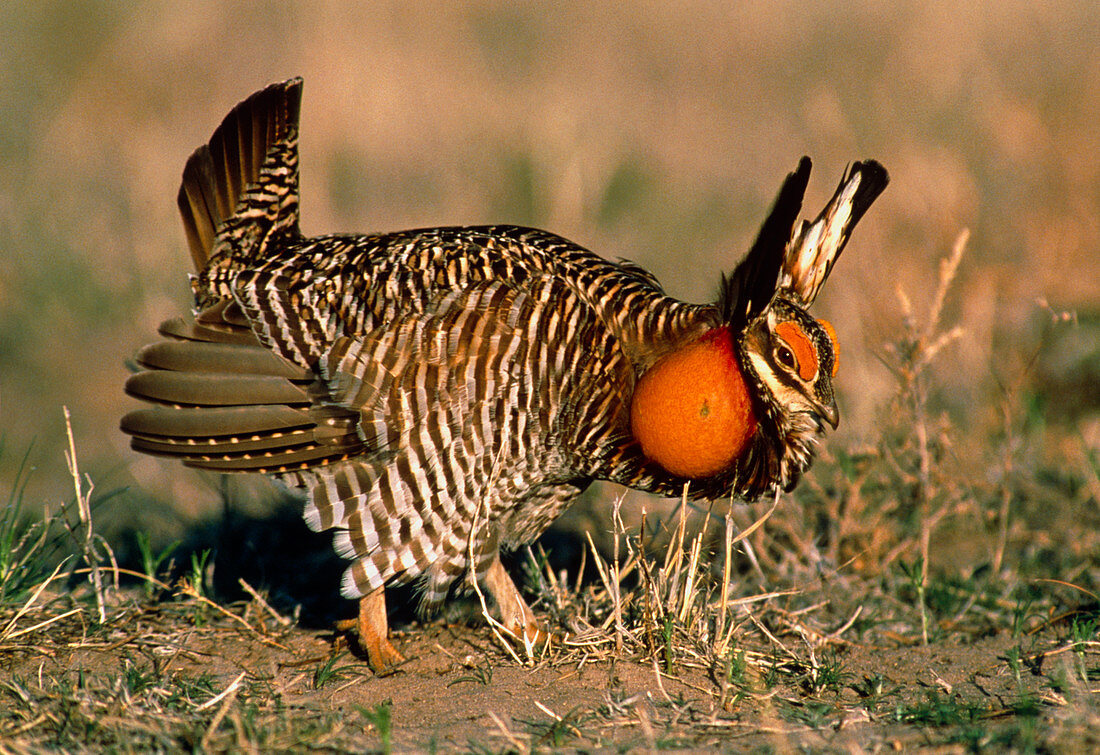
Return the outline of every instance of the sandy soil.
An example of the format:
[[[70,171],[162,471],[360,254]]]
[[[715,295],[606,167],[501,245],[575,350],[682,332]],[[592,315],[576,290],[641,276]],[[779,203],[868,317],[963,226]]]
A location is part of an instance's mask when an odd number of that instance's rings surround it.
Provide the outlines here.
[[[395,633],[395,644],[410,660],[395,673],[378,678],[329,632],[281,626],[256,604],[233,606],[234,619],[212,608],[172,603],[136,609],[102,631],[82,635],[78,620],[18,648],[0,647],[1,675],[40,696],[41,717],[57,710],[56,682],[68,678],[77,689],[93,690],[95,679],[119,679],[116,696],[90,693],[75,706],[107,728],[115,715],[184,747],[219,749],[290,748],[415,751],[445,750],[516,751],[565,748],[626,750],[672,748],[871,751],[925,747],[1026,749],[1038,730],[1062,732],[1060,741],[1096,745],[1100,738],[1089,731],[1094,706],[1067,705],[1066,676],[1074,656],[1055,624],[1028,638],[1000,632],[927,646],[847,644],[819,656],[794,648],[809,661],[801,666],[755,640],[751,627],[743,633],[751,659],[744,684],[730,685],[723,669],[707,668],[688,655],[673,659],[667,674],[656,659],[616,657],[598,645],[557,644],[535,661],[515,662],[484,626],[434,624],[406,626]],[[182,714],[171,714],[172,705],[142,705],[137,692],[149,686],[193,690]],[[813,689],[813,662],[839,669],[836,681]],[[769,675],[767,657],[783,661],[783,672]],[[793,648],[798,640],[786,636],[779,641]],[[376,717],[383,708],[389,715],[388,723]],[[135,687],[134,678],[153,681]]]

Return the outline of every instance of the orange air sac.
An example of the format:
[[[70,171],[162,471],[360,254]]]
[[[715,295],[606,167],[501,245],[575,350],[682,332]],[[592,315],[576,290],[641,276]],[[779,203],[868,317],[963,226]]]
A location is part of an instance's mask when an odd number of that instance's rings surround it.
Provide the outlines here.
[[[632,399],[631,412],[632,431],[644,454],[672,474],[688,478],[707,477],[726,469],[744,452],[757,429],[757,422],[744,378],[735,356],[731,334],[726,326],[708,332],[698,339],[658,360],[639,380]]]

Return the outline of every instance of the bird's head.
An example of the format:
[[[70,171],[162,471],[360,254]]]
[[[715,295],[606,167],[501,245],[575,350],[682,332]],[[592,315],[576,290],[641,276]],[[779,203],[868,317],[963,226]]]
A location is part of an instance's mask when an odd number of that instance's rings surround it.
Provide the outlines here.
[[[810,161],[804,157],[797,170],[788,177],[750,252],[729,277],[724,277],[716,308],[721,324],[655,362],[640,378],[631,405],[631,428],[645,455],[674,476],[705,481],[702,488],[720,491],[731,489],[750,498],[774,486],[791,489],[810,462],[817,442],[828,426],[835,429],[840,419],[833,388],[838,352],[836,333],[828,322],[815,319],[807,312],[849,237],[851,229],[887,184],[887,174],[876,162],[855,163],[844,176],[834,197],[814,222],[804,221],[796,226],[810,171]]]
[[[826,424],[835,429],[840,421],[834,395],[833,382],[837,367],[838,346],[834,329],[827,321],[816,320],[800,307],[780,299],[746,329],[741,340],[740,354],[747,370],[755,377],[764,401],[769,402],[776,413],[786,417],[801,415],[812,421],[816,430],[823,431]]]
[[[763,425],[766,434],[798,447],[800,455],[807,452],[826,426],[836,428],[839,418],[832,385],[837,363],[837,349],[831,324],[815,320],[796,305],[779,300],[735,339],[728,325],[717,327],[663,357],[642,375],[635,389],[631,405],[631,428],[645,455],[671,474],[694,480],[731,472],[748,453]]]

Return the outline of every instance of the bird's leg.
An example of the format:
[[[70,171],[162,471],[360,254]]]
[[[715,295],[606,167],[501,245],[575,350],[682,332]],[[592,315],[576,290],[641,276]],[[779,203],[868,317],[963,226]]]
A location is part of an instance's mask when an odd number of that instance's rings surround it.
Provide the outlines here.
[[[499,553],[495,553],[482,581],[486,589],[497,604],[503,626],[517,638],[532,646],[541,645],[549,639],[549,634],[538,623],[533,612],[527,605],[500,561]]]
[[[339,631],[353,631],[357,632],[360,648],[367,653],[368,663],[377,676],[393,672],[405,659],[388,640],[388,623],[385,599],[385,587],[380,587],[361,597],[359,603],[358,619],[341,621],[336,624]]]

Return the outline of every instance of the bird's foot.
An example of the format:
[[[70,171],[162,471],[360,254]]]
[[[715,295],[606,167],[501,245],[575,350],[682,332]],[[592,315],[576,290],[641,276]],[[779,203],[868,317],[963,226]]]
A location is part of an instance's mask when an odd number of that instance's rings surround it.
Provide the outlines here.
[[[533,611],[528,607],[498,558],[490,566],[484,580],[485,587],[495,601],[501,616],[501,623],[508,634],[531,656],[536,649],[544,647],[553,637],[536,618]]]
[[[355,619],[337,621],[336,631],[356,635],[358,647],[367,657],[368,664],[377,676],[384,676],[395,672],[406,660],[388,639],[388,622],[386,612],[384,588],[379,588],[371,593],[362,597],[359,603],[359,616]]]
[[[517,620],[503,625],[513,640],[529,651],[542,647],[549,643],[554,637],[540,622],[530,621],[521,625]]]

